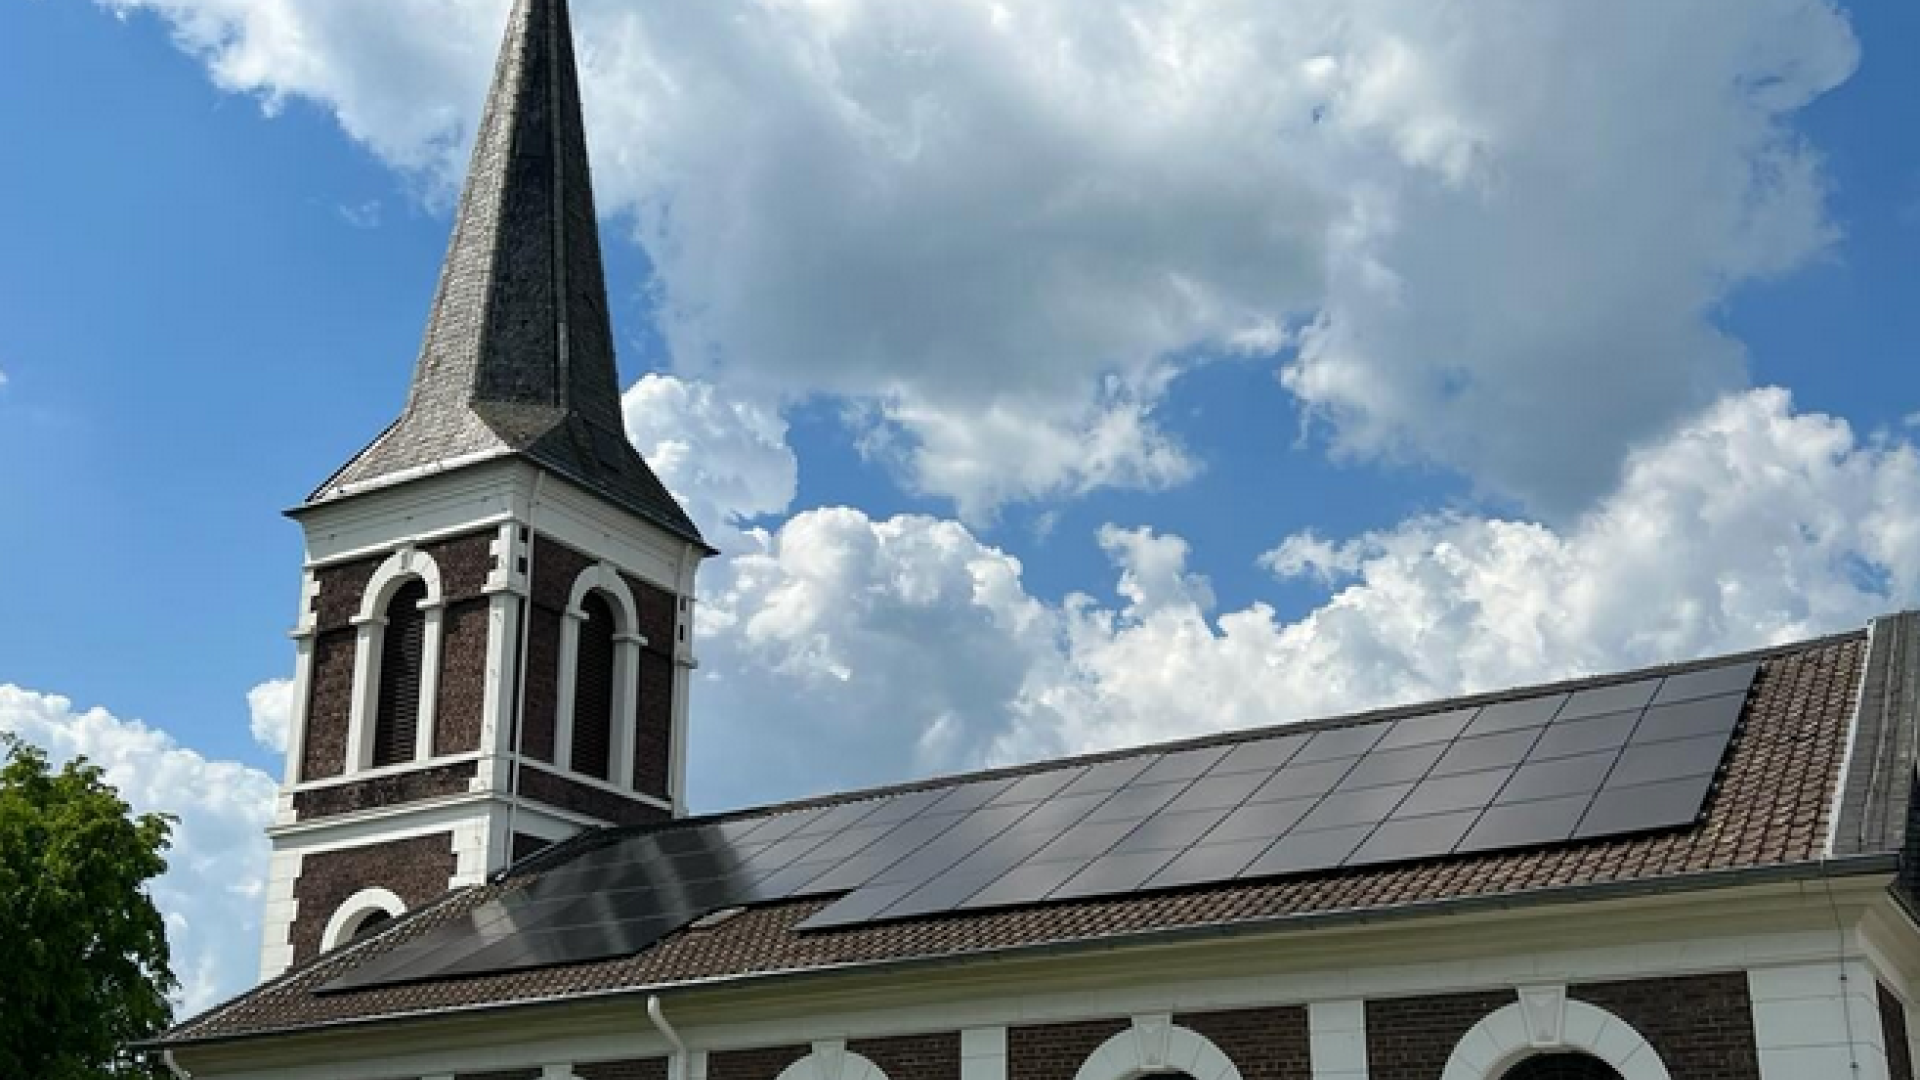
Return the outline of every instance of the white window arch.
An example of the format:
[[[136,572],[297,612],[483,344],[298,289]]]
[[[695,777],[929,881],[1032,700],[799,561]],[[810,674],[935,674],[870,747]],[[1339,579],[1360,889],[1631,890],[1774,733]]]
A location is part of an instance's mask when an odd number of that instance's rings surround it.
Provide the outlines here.
[[[844,1040],[827,1040],[813,1042],[810,1054],[788,1065],[775,1080],[888,1080],[887,1075],[874,1063],[862,1055],[847,1050]]]
[[[1565,986],[1521,988],[1518,1001],[1488,1015],[1466,1033],[1453,1050],[1440,1080],[1502,1080],[1508,1071],[1533,1056],[1568,1052],[1585,1054],[1607,1063],[1625,1080],[1672,1080],[1657,1051],[1625,1020],[1595,1005],[1567,999]]]
[[[1241,1074],[1230,1058],[1205,1036],[1173,1023],[1169,1014],[1136,1016],[1130,1028],[1111,1037],[1090,1055],[1076,1073],[1075,1080],[1134,1080],[1153,1073],[1182,1072],[1196,1080],[1241,1080]]]
[[[560,661],[556,690],[556,725],[554,765],[571,771],[574,740],[574,714],[580,643],[580,627],[587,617],[584,605],[589,595],[599,593],[614,616],[614,653],[612,711],[607,782],[627,791],[633,786],[634,718],[637,710],[640,651],[647,641],[638,631],[639,613],[637,602],[617,568],[604,561],[583,569],[573,583],[561,628]]]
[[[372,923],[396,918],[405,913],[406,905],[395,893],[383,888],[367,888],[355,893],[337,907],[323,930],[321,948],[325,953],[351,941]]]
[[[357,629],[352,701],[346,763],[348,773],[363,771],[372,766],[374,725],[377,715],[387,609],[396,592],[411,582],[419,581],[426,591],[418,606],[424,616],[418,720],[415,735],[414,762],[431,756],[440,659],[444,602],[440,572],[432,556],[409,545],[396,550],[376,569],[364,591],[358,611],[351,622]]]

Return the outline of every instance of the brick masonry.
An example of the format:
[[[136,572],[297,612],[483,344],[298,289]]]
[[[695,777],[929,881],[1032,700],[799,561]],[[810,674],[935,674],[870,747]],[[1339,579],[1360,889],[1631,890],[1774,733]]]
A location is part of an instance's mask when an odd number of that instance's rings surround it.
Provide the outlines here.
[[[433,754],[450,754],[478,749],[483,707],[488,624],[484,586],[494,564],[491,530],[461,535],[422,546],[439,570],[444,601],[439,684]],[[357,631],[351,625],[373,576],[388,552],[316,570],[317,592],[312,602],[316,632],[301,771],[302,780],[328,779],[345,773]]]
[[[1008,1080],[1071,1080],[1087,1057],[1110,1037],[1131,1027],[1131,1021],[1117,1019],[1063,1024],[1009,1028],[1007,1038]]]
[[[1889,1080],[1914,1080],[1911,1046],[1908,1040],[1907,1022],[1903,1003],[1883,985],[1877,985],[1878,1005],[1887,1053]]]
[[[297,791],[292,795],[296,816],[303,820],[333,816],[371,808],[393,806],[426,799],[466,793],[477,771],[477,762],[466,761],[440,766],[434,766],[316,789]]]
[[[448,604],[442,615],[442,649],[432,753],[445,755],[478,750],[483,726],[489,622],[489,602],[484,599],[469,599]]]
[[[625,797],[611,791],[567,778],[524,763],[518,773],[518,790],[526,797],[563,809],[620,825],[645,824],[667,820],[672,814],[653,805]]]
[[[1174,1015],[1174,1022],[1208,1039],[1233,1061],[1243,1080],[1311,1080],[1312,1072],[1308,1010],[1299,1006]]]
[[[707,1080],[774,1080],[788,1066],[809,1054],[812,1049],[807,1045],[784,1046],[714,1052],[708,1057]]]
[[[666,1080],[668,1065],[666,1058],[648,1058],[586,1063],[575,1063],[572,1067],[573,1074],[581,1080]]]
[[[446,891],[457,867],[450,832],[386,842],[355,849],[307,854],[293,890],[299,909],[289,935],[297,965],[318,956],[326,924],[344,901],[364,888],[379,887],[392,891],[412,910],[435,899]]]
[[[1503,991],[1429,997],[1368,1001],[1365,1006],[1369,1080],[1433,1080],[1441,1075],[1448,1059],[1461,1037],[1486,1015],[1517,1000],[1516,993]]]
[[[891,1080],[960,1080],[960,1037],[957,1031],[924,1035],[848,1041],[847,1050],[869,1059]]]
[[[673,726],[674,659],[679,623],[678,601],[673,594],[630,575],[622,576],[636,600],[640,633],[647,641],[640,658],[639,692],[636,704],[633,777],[636,789],[662,799],[671,799],[670,784]]]
[[[350,720],[356,632],[348,628],[320,631],[313,641],[309,698],[300,773],[301,780],[321,780],[344,774]]]
[[[1569,986],[1568,997],[1607,1010],[1633,1027],[1658,1052],[1672,1075],[1690,1080],[1758,1080],[1760,1075],[1746,976],[1738,973],[1636,981]],[[1366,1004],[1369,1080],[1429,1080],[1440,1075],[1458,1040],[1486,1015],[1518,1000],[1513,992],[1490,992],[1433,997],[1371,1001]]]
[[[1659,1054],[1672,1076],[1696,1080],[1758,1080],[1760,1075],[1748,980],[1742,973],[1641,980],[1569,987],[1569,997],[1606,1009],[1635,1028]]]

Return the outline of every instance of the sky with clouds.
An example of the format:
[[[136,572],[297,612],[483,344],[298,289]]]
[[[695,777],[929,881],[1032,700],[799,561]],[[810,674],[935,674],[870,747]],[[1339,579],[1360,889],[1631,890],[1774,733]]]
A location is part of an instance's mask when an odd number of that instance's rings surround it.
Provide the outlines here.
[[[631,436],[723,552],[702,573],[691,764],[695,805],[708,808],[1716,652],[1843,629],[1920,600],[1920,305],[1920,73],[1920,12],[1806,0],[1438,5],[1414,1],[756,0],[707,5],[573,0]],[[400,405],[506,0],[0,0],[0,144],[30,155],[0,213],[0,506],[0,727],[103,762],[136,804],[183,816],[173,869],[160,886],[190,1007],[246,984],[255,966],[266,817],[283,743],[299,538],[278,515],[382,426]]]

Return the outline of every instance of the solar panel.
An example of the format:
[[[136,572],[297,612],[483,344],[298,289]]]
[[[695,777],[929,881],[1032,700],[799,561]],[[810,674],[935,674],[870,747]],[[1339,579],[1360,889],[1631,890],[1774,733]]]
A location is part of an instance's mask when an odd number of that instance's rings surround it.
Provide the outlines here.
[[[1164,752],[1158,751],[796,810],[626,834],[612,833],[531,882],[363,963],[325,988],[332,990],[630,955],[715,909],[812,897],[833,898],[800,926],[818,931],[890,919],[1310,873],[1672,828],[1694,822],[1711,790],[1757,668],[1741,662],[1591,688]]]

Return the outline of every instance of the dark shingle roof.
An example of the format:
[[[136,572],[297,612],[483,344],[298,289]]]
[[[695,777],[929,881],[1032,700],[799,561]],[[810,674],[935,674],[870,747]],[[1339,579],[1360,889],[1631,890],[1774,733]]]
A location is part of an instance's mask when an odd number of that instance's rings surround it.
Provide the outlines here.
[[[626,439],[566,0],[517,0],[509,22],[405,409],[397,421],[310,495],[307,506],[323,503],[417,474],[491,456],[520,454],[690,541],[701,542],[696,526]]]
[[[1438,903],[1520,896],[1569,887],[1654,882],[1693,875],[1755,873],[1813,863],[1823,858],[1853,719],[1869,649],[1865,632],[1766,650],[1718,785],[1696,825],[1667,832],[1301,876],[807,932],[795,926],[832,899],[807,899],[752,908],[709,929],[684,930],[629,958],[329,994],[315,990],[355,966],[559,865],[594,842],[590,837],[530,861],[503,882],[455,893],[360,947],[326,957],[177,1027],[168,1040],[187,1042],[503,1003],[546,1000],[707,980],[946,957],[1346,913],[1384,912]],[[1882,785],[1880,815],[1906,820],[1907,787]],[[1333,727],[1436,708],[1430,704],[1311,724]],[[1539,687],[1462,699],[1457,704],[1475,704],[1542,693]],[[1637,672],[1572,682],[1555,690],[1604,685],[1648,675]],[[1873,856],[1897,852],[1902,835],[1877,831]],[[1236,742],[1272,733],[1268,729],[1212,737],[1195,743]],[[849,801],[877,794],[861,791],[812,802]],[[910,786],[945,786],[978,777],[953,777]],[[1724,662],[1724,658],[1660,670],[1681,671]],[[804,802],[745,813],[766,814],[790,810]],[[998,774],[1057,767],[1051,761]],[[1905,615],[1896,621],[1911,635],[1916,623]],[[1864,780],[1848,770],[1849,793]]]

